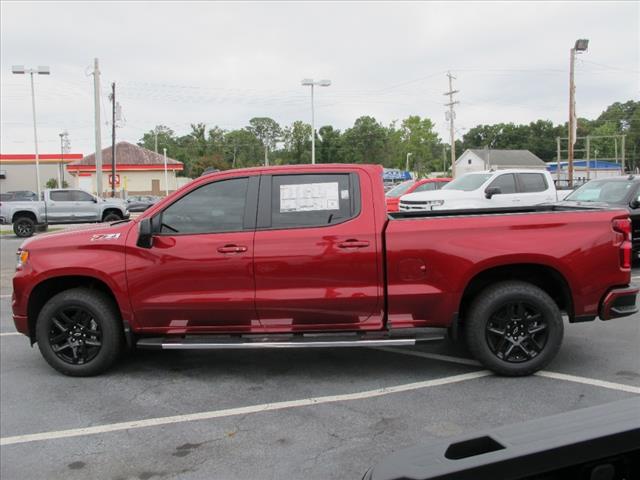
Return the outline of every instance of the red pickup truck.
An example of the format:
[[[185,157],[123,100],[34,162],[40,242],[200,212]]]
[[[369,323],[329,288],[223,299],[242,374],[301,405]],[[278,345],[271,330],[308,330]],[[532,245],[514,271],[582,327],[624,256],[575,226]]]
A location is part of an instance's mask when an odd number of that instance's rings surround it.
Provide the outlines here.
[[[92,229],[45,235],[27,240],[19,250],[12,303],[15,327],[36,344],[49,364],[66,375],[84,376],[98,374],[112,365],[125,348],[200,349],[412,345],[424,336],[424,327],[441,327],[467,340],[470,351],[488,368],[502,375],[526,375],[541,369],[556,355],[563,337],[563,313],[571,323],[635,314],[637,288],[630,286],[630,223],[626,210],[548,206],[484,210],[387,214],[380,167],[356,165],[307,165],[236,170],[204,175],[151,207],[138,218]]]

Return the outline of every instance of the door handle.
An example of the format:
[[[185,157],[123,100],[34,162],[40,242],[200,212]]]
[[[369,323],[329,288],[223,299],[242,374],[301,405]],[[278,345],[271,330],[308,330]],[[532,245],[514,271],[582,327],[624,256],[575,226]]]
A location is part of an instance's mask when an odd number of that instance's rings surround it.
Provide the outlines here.
[[[354,248],[363,248],[369,246],[369,241],[359,241],[354,239],[350,239],[343,242],[338,243],[338,247],[341,248],[345,249]]]
[[[221,253],[240,253],[245,252],[249,249],[245,246],[241,246],[235,245],[229,244],[231,245],[226,245],[218,248],[217,251]]]

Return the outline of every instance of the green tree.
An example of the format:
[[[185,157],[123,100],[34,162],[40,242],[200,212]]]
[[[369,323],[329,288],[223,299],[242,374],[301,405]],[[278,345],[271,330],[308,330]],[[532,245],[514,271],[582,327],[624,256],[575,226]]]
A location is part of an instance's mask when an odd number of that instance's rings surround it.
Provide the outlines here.
[[[230,165],[234,168],[247,167],[261,164],[263,160],[263,148],[261,142],[252,132],[247,129],[240,129],[227,132],[224,137],[225,151],[225,158]]]
[[[264,149],[268,149],[270,151],[274,151],[276,146],[276,142],[280,137],[282,132],[278,123],[273,119],[266,117],[254,117],[249,122],[250,125],[247,128],[261,143]]]
[[[411,153],[410,163],[409,168],[416,164],[421,164],[425,170],[432,171],[437,170],[441,162],[441,157],[437,150],[439,150],[440,142],[438,135],[434,130],[434,124],[430,119],[426,118],[421,119],[419,116],[410,116],[402,121],[400,131],[399,129],[401,144],[400,146],[402,155],[400,167],[405,168],[407,153]]]
[[[353,127],[346,130],[343,136],[343,160],[350,163],[372,163],[382,164],[385,156],[385,149],[388,137],[388,130],[372,117],[366,115],[355,120]]]
[[[311,138],[312,130],[310,125],[301,121],[295,121],[290,127],[286,127],[283,131],[283,137],[285,148],[288,154],[290,163],[299,164],[310,163],[311,153],[310,154],[311,144]]]
[[[342,136],[340,131],[330,126],[322,126],[318,131],[318,137],[316,141],[316,161],[319,163],[338,163],[343,162],[342,149]]]

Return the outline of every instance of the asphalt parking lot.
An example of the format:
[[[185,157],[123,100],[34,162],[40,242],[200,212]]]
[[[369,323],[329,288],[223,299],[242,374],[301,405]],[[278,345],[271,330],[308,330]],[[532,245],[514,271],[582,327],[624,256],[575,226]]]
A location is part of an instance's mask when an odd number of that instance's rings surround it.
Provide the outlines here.
[[[96,378],[68,378],[52,370],[24,337],[15,334],[10,311],[11,280],[19,239],[6,235],[0,238],[0,475],[3,479],[84,478],[136,479],[171,478],[205,479],[304,478],[359,479],[369,466],[393,451],[432,440],[559,413],[640,395],[640,315],[611,321],[566,325],[564,344],[558,356],[545,371],[527,378],[504,378],[493,376],[469,360],[465,352],[437,338],[418,347],[386,349],[348,349],[223,352],[139,351],[129,356],[107,374]],[[633,273],[640,282],[640,270]]]

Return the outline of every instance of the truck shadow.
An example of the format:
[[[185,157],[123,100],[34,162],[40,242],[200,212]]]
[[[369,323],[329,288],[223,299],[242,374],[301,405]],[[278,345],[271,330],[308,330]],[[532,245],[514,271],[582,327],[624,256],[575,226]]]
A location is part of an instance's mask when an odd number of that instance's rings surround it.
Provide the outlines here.
[[[224,378],[241,380],[258,384],[278,378],[306,381],[350,381],[357,377],[360,381],[364,378],[377,379],[387,374],[397,376],[399,381],[406,376],[423,380],[425,372],[432,372],[435,376],[470,371],[478,368],[400,353],[380,350],[375,348],[324,348],[313,349],[222,351],[167,351],[137,350],[125,356],[110,374],[142,377],[172,375],[170,376],[203,380]],[[408,350],[469,358],[464,349],[443,341]]]

